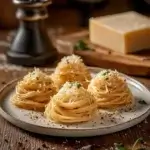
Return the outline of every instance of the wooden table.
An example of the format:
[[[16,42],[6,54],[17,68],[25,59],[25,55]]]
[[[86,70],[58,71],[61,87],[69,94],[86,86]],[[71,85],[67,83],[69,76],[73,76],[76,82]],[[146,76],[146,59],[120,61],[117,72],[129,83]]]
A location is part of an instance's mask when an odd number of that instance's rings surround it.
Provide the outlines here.
[[[94,150],[95,149],[103,150],[107,148],[110,149],[114,144],[115,143],[124,143],[125,145],[129,145],[133,144],[136,139],[140,137],[143,137],[145,141],[149,144],[150,144],[150,116],[142,123],[131,128],[123,131],[108,135],[94,137],[86,138],[63,138],[55,137],[40,135],[32,133],[27,132],[14,126],[1,117],[0,118],[0,150],[47,150],[45,149],[52,150],[77,150],[84,146],[91,147],[87,145],[92,145]],[[11,66],[6,64],[3,62],[5,61],[3,57],[0,57],[0,88],[1,88],[7,83],[12,80],[25,74],[27,71],[21,68],[15,66]],[[142,78],[135,78],[145,84],[149,89],[150,87],[150,79]],[[0,47],[0,51],[3,52],[4,48]],[[2,39],[6,36],[1,36],[0,39]],[[95,148],[98,147],[100,148]]]

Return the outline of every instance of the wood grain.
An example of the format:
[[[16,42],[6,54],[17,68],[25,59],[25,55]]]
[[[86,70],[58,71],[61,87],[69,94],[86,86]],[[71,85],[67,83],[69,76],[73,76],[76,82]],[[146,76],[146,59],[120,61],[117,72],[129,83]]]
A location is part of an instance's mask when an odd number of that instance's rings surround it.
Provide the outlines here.
[[[107,135],[88,138],[63,138],[47,136],[30,133],[16,127],[9,123],[1,117],[0,118],[0,150],[41,150],[47,150],[45,149],[52,150],[77,150],[84,146],[91,145],[96,148],[100,150],[105,150],[103,149],[113,147],[114,143],[122,142],[127,145],[129,145],[133,143],[137,138],[142,137],[150,144],[150,115],[144,122],[129,129],[113,134]],[[0,76],[1,74],[0,83],[0,87],[7,83],[13,79],[23,76],[27,71],[20,70],[16,71],[10,71],[9,68],[6,70],[0,70]],[[150,79],[137,78],[139,80],[150,88]]]
[[[40,135],[28,132],[25,131],[16,127],[9,123],[1,117],[0,118],[0,150],[53,150],[79,150],[81,147],[91,145],[93,146],[93,150],[105,150],[110,148],[116,143],[122,142],[126,145],[131,145],[137,138],[142,137],[143,137],[145,141],[149,144],[150,144],[150,115],[144,122],[129,129],[113,134],[88,138],[63,138],[55,137]],[[12,69],[13,68],[9,69],[4,67],[3,69],[0,69],[0,88],[10,81],[23,75],[27,72],[22,70],[21,69],[17,71]],[[150,89],[150,79],[148,78],[136,78],[144,84]],[[0,32],[0,40],[5,38],[5,33],[2,38],[2,32]],[[0,48],[0,52],[3,52],[7,49],[3,50],[1,46]],[[53,24],[56,24],[55,23],[57,19],[55,19]],[[0,64],[3,65],[3,62],[0,61]],[[139,70],[140,73],[143,70]],[[128,70],[128,67],[125,68]],[[66,24],[68,23],[64,21]],[[94,61],[91,60],[93,63]]]
[[[115,144],[113,143],[118,143],[122,142],[126,145],[131,145],[137,138],[142,137],[143,137],[145,141],[149,144],[150,144],[150,115],[147,119],[140,124],[126,130],[112,134],[107,135],[88,138],[63,138],[55,137],[40,135],[28,132],[25,131],[14,126],[5,120],[1,117],[0,118],[0,150],[53,150],[80,150],[81,147],[86,146],[93,146],[93,149],[93,150],[105,150],[106,148],[110,148]],[[14,79],[22,76],[28,72],[22,69],[18,69],[18,70],[12,68],[11,66],[7,65],[9,67],[4,67],[0,69],[0,88],[4,86],[5,84]],[[134,78],[137,79],[144,84],[150,89],[150,79],[148,78]],[[0,60],[0,65],[3,66],[6,62]],[[5,51],[6,50],[1,47],[1,53]],[[88,150],[92,149],[92,148],[90,148],[86,150]]]

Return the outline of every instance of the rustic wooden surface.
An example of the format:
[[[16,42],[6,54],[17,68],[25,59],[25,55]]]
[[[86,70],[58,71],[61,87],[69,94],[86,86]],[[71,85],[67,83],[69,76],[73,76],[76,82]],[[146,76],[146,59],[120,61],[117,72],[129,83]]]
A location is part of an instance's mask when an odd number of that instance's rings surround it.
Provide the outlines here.
[[[103,47],[91,44],[89,40],[89,34],[88,30],[81,30],[83,31],[76,32],[62,36],[57,39],[57,46],[60,51],[61,52],[65,54],[71,53],[71,49],[73,49],[74,43],[75,43],[79,40],[82,40],[86,42],[89,46],[89,47],[93,49],[95,51],[78,51],[74,51],[74,53],[80,55],[88,65],[97,66],[97,67],[106,68],[110,68],[114,69],[114,68],[120,71],[129,75],[148,76],[150,77],[150,52],[149,50],[141,51],[137,53],[133,54],[123,54],[112,51]]]
[[[133,143],[137,138],[142,137],[148,142],[146,143],[150,143],[150,115],[144,122],[131,128],[124,131],[113,134],[108,135],[89,138],[63,138],[47,136],[30,133],[16,127],[9,123],[1,117],[0,118],[0,150],[24,150],[22,149],[29,150],[42,150],[47,149],[52,150],[50,149],[63,150],[76,150],[84,146],[90,145],[94,145],[102,147],[97,149],[101,150],[111,147],[115,143],[119,142],[123,142],[124,144],[129,145]],[[15,67],[13,70],[11,67],[7,66],[7,67],[4,71],[1,67],[0,72],[0,87],[2,87],[11,80],[21,76],[25,74],[27,72],[20,68],[17,72]],[[137,79],[142,82],[146,85],[146,86],[150,88],[150,79],[138,78]]]
[[[118,143],[122,142],[126,145],[131,145],[137,138],[142,137],[143,137],[145,141],[149,144],[150,144],[150,115],[147,119],[140,124],[133,127],[129,129],[123,131],[108,135],[94,137],[86,138],[67,138],[63,137],[63,138],[40,135],[28,132],[18,128],[14,126],[1,117],[0,118],[0,150],[47,150],[45,149],[52,150],[78,150],[85,146],[86,146],[87,150],[103,150],[107,148],[108,148],[108,150],[115,144],[113,143]],[[5,63],[5,61],[1,54],[0,55],[0,88],[1,88],[10,81],[25,74],[27,71],[23,68],[10,65]],[[142,78],[135,78],[145,84],[150,90],[150,79]],[[0,49],[1,53],[6,50],[1,46]],[[5,34],[1,34],[1,38],[0,39],[3,39]],[[91,144],[92,148],[88,148]]]

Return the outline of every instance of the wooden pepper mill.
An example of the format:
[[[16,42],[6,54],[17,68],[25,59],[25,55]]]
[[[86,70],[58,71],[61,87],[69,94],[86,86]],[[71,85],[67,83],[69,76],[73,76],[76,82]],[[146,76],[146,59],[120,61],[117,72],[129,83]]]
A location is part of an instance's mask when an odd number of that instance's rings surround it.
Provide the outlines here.
[[[16,14],[17,19],[19,19],[20,23],[18,30],[13,40],[11,45],[10,50],[8,50],[6,55],[7,57],[8,62],[15,64],[27,66],[36,66],[43,65],[50,61],[53,62],[57,57],[57,52],[55,48],[53,46],[48,35],[48,33],[44,24],[44,20],[48,17],[47,7],[51,2],[48,0],[13,0],[14,4],[18,6],[18,8]]]

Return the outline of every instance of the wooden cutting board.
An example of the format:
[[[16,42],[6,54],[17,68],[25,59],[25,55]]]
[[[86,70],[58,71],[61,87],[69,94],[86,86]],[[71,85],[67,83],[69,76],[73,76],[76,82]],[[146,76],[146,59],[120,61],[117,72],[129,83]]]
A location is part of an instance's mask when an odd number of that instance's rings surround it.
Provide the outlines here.
[[[74,53],[79,55],[82,56],[83,59],[86,64],[90,66],[94,66],[104,68],[116,69],[121,72],[125,73],[129,75],[140,76],[145,76],[150,77],[150,50],[142,51],[135,54],[121,54],[107,49],[96,45],[91,44],[89,40],[89,35],[88,31],[82,31],[71,34],[62,36],[57,38],[57,39],[55,42],[56,46],[58,50],[61,54],[68,55]],[[82,40],[86,42],[94,51],[80,51],[82,50],[74,51],[73,48],[74,44],[79,40]]]

